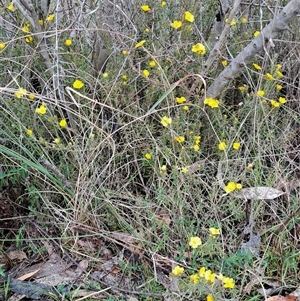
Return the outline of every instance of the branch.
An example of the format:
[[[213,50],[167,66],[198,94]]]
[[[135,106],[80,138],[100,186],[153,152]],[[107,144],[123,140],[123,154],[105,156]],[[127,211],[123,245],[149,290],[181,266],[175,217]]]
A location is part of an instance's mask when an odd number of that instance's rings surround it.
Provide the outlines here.
[[[241,0],[235,0],[234,6],[229,15],[227,22],[226,22],[221,35],[218,40],[214,46],[214,47],[210,53],[208,58],[205,63],[205,72],[207,72],[215,61],[217,60],[220,55],[220,50],[224,44],[226,40],[230,30],[230,24],[236,13],[240,5]]]
[[[273,44],[272,39],[274,39],[279,33],[289,29],[288,25],[295,16],[300,13],[300,0],[291,0],[282,10],[261,32],[258,36],[253,39],[251,43],[246,46],[236,57],[219,75],[213,82],[206,92],[206,97],[215,97],[220,94],[220,93],[230,80],[234,78],[245,66],[251,59],[265,47],[267,43]]]

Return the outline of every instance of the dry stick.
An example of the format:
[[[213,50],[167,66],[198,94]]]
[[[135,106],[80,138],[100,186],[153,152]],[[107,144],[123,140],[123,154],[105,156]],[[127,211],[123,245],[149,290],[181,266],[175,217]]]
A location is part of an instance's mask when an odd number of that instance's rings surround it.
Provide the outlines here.
[[[230,24],[234,17],[239,7],[241,0],[236,0],[234,4],[234,6],[230,13],[229,17],[227,21],[220,37],[218,41],[215,45],[214,47],[211,51],[208,58],[205,63],[205,73],[210,70],[210,68],[212,65],[218,58],[220,54],[220,51],[226,41],[228,35],[230,30]]]
[[[36,11],[34,6],[31,1],[25,0],[19,0],[15,2],[15,3],[18,8],[25,17],[29,21],[36,32],[35,36],[37,37],[39,43],[38,44],[39,53],[43,59],[48,72],[53,80],[54,91],[58,91],[59,97],[61,101],[65,103],[65,97],[64,91],[59,81],[59,76],[56,76],[50,57],[49,52],[46,41],[45,32],[43,32],[41,27],[39,23],[39,18]],[[71,126],[76,132],[77,126],[74,120],[74,116],[68,110],[67,112]]]
[[[251,43],[246,46],[236,57],[219,75],[213,82],[207,91],[207,97],[215,97],[219,95],[228,82],[238,74],[252,58],[264,48],[266,43],[270,43],[271,47],[273,43],[272,39],[276,37],[279,33],[289,29],[288,25],[295,16],[300,13],[300,0],[291,0],[282,10],[262,31],[257,37],[253,39]]]
[[[45,38],[40,25],[39,23],[39,19],[37,14],[31,1],[29,4],[28,0],[24,1],[25,0],[20,0],[20,4],[18,0],[17,2],[16,0],[16,4],[18,8],[24,16],[28,19],[32,26],[36,31],[38,33],[34,36],[36,36],[39,42],[39,47],[40,51],[39,52],[42,57],[47,68],[51,75],[52,77],[53,75],[53,68],[48,51]],[[27,11],[31,14],[29,18],[28,15]]]
[[[41,156],[38,160],[38,162],[42,164],[48,171],[52,171],[62,182],[68,189],[72,191],[72,186],[71,184],[60,171],[58,168],[51,163],[43,156]]]

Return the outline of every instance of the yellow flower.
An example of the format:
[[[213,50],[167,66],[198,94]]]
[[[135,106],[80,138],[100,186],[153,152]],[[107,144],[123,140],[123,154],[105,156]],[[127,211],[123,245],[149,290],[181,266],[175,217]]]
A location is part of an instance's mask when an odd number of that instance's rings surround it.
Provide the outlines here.
[[[260,31],[255,31],[253,35],[255,36],[253,37],[257,37],[260,33]]]
[[[161,3],[161,7],[165,7],[166,5],[166,1],[162,1]]]
[[[81,89],[84,85],[85,84],[81,81],[76,79],[73,83],[73,88],[77,89]]]
[[[177,20],[175,20],[171,23],[171,27],[175,28],[173,29],[178,29],[182,27],[182,22]]]
[[[3,50],[6,46],[4,43],[0,43],[0,50]]]
[[[33,131],[31,129],[27,129],[26,134],[31,137],[33,135]]]
[[[270,73],[266,73],[265,77],[267,78],[265,79],[271,80],[275,80],[275,79]]]
[[[223,283],[224,288],[234,288],[235,284],[233,279],[228,277],[224,277],[222,281]]]
[[[30,30],[30,26],[29,25],[25,25],[21,28],[23,32],[28,33]]]
[[[194,249],[195,249],[202,245],[202,243],[201,238],[200,238],[196,236],[194,237],[190,237],[189,244],[190,247]]]
[[[179,266],[177,266],[172,270],[172,274],[176,276],[179,276],[183,274],[184,272],[184,268]]]
[[[249,87],[248,86],[244,84],[244,85],[239,87],[238,89],[239,89],[241,93],[242,91],[242,93],[247,91]]]
[[[247,23],[248,20],[246,19],[248,18],[242,17],[241,20],[242,23]]]
[[[282,104],[286,103],[286,99],[283,97],[279,97],[278,101],[280,101],[278,102]]]
[[[186,173],[188,172],[188,168],[187,167],[183,167],[181,170],[181,172],[185,174]]]
[[[55,144],[59,144],[60,143],[60,139],[59,138],[55,138],[54,141]]]
[[[167,168],[166,165],[162,165],[160,169],[162,173],[163,172],[166,172]]]
[[[143,46],[146,41],[147,40],[143,40],[139,42],[135,45],[134,49],[135,48],[138,48]]]
[[[224,151],[226,149],[227,145],[225,141],[221,141],[218,145],[218,149],[222,151]]]
[[[150,153],[146,153],[145,156],[146,159],[149,160],[153,157],[152,156]]]
[[[220,234],[220,230],[217,228],[212,228],[214,227],[210,228],[209,227],[209,232],[211,236],[215,236]]]
[[[103,78],[107,78],[109,76],[107,72],[106,72],[102,74]]]
[[[194,274],[190,275],[190,280],[191,280],[193,284],[197,284],[199,281],[199,274]]]
[[[26,95],[27,94],[27,90],[23,88],[19,87],[17,91],[16,91],[14,95],[18,98],[20,98]]]
[[[185,137],[183,136],[177,136],[179,137],[175,137],[174,140],[179,143],[181,143],[185,141]]]
[[[36,108],[35,112],[38,114],[42,115],[46,114],[47,110],[47,108],[45,104],[43,103],[39,106],[41,107]]]
[[[184,107],[183,105],[183,110],[186,111],[190,110],[189,109],[189,108],[186,104]]]
[[[194,23],[194,15],[188,11],[186,11],[184,15],[184,19],[187,21],[192,23],[193,21]]]
[[[127,55],[129,53],[125,50],[123,50],[122,53],[123,55]]]
[[[149,12],[151,10],[149,6],[147,5],[142,5],[141,8],[144,12]]]
[[[192,52],[196,53],[200,55],[204,55],[206,53],[206,49],[204,45],[202,43],[198,43],[192,46]]]
[[[280,106],[280,103],[274,100],[270,100],[271,105],[276,108]]]
[[[28,43],[32,42],[33,41],[33,37],[31,36],[29,36],[25,38],[25,42]]]
[[[204,104],[205,104],[211,107],[212,108],[217,108],[219,105],[219,101],[215,99],[211,98],[207,98],[204,100]]]
[[[71,46],[72,44],[72,40],[70,39],[66,39],[65,42],[66,47],[67,46]]]
[[[204,276],[204,278],[208,281],[212,283],[214,283],[216,275],[216,274],[211,272],[211,270],[206,270]]]
[[[54,21],[55,17],[55,14],[50,14],[46,19],[46,21]]]
[[[241,185],[243,184],[237,183],[236,184],[236,188],[237,190],[241,190],[243,186]]]
[[[194,136],[195,145],[196,143],[197,145],[200,144],[201,136]]]
[[[193,147],[193,148],[195,151],[199,151],[200,150],[200,146],[197,144],[196,143]]]
[[[258,90],[257,92],[257,96],[261,96],[260,97],[264,96],[265,92],[262,90]]]
[[[206,300],[207,301],[214,301],[214,299],[212,295],[207,295]]]
[[[276,90],[279,91],[283,88],[282,85],[278,84],[276,84]]]
[[[261,103],[263,105],[267,104],[267,102],[264,98],[263,100],[262,98]]]
[[[148,29],[147,27],[145,30],[145,33],[149,33],[150,31],[149,27]]]
[[[228,61],[226,60],[222,60],[222,62],[221,62],[224,68],[225,67],[228,65]]]
[[[35,94],[34,93],[30,93],[29,96],[30,99],[33,100],[35,99]]]
[[[41,19],[38,20],[40,26],[43,26],[44,25],[44,21]]]
[[[178,104],[182,104],[182,103],[186,102],[186,98],[183,96],[179,97],[176,97],[176,101]]]
[[[261,70],[262,69],[261,66],[257,65],[259,64],[253,63],[253,67],[258,70]]]
[[[16,9],[13,4],[12,1],[7,7],[7,9],[13,12],[16,10]]]
[[[284,77],[284,76],[278,69],[276,72],[277,77],[280,78]]]
[[[234,148],[232,149],[239,150],[240,146],[240,142],[234,142],[232,147]]]
[[[202,267],[200,268],[198,273],[200,277],[204,277],[206,269],[204,268],[206,267]]]
[[[231,20],[230,26],[232,26],[236,25],[236,22],[234,18]]]
[[[153,60],[152,59],[149,63],[150,68],[151,67],[155,67],[156,66],[156,62]]]
[[[147,78],[148,76],[149,78],[149,71],[147,69],[143,69],[145,70],[142,70],[142,75]]]
[[[231,181],[232,182],[228,182],[226,186],[224,188],[225,192],[228,193],[233,192],[236,188],[236,183]]]
[[[66,128],[67,126],[67,121],[65,119],[61,119],[63,120],[60,120],[59,125],[61,128]]]
[[[165,127],[169,127],[167,126],[170,125],[172,122],[172,118],[166,117],[168,116],[163,116],[161,120],[161,124]]]

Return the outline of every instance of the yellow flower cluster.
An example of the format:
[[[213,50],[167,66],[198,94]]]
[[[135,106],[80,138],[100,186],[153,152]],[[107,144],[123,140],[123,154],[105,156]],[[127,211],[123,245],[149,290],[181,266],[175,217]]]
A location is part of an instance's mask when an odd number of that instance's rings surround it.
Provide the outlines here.
[[[201,136],[194,136],[194,144],[193,148],[195,151],[199,151],[200,149],[200,144]]]
[[[233,278],[223,276],[222,274],[217,274],[213,272],[209,269],[204,268],[206,267],[201,267],[197,273],[190,275],[190,280],[191,280],[193,284],[198,284],[201,278],[205,279],[208,283],[213,284],[214,284],[216,279],[222,282],[224,288],[228,288],[232,289],[236,286],[235,285]],[[180,275],[184,273],[184,269],[183,272],[181,269],[181,273]]]
[[[278,101],[272,100],[270,100],[271,105],[276,108],[279,107],[281,106],[279,105],[286,103],[286,99],[284,97],[280,97],[279,96]]]
[[[38,114],[42,115],[46,114],[47,110],[46,104],[44,103],[43,103],[39,106],[41,107],[36,108],[35,112]]]
[[[183,136],[178,136],[174,138],[175,141],[179,143],[181,143],[185,141],[185,137]]]
[[[190,23],[193,23],[195,19],[193,14],[191,12],[187,11],[185,11],[184,14],[184,21],[186,21]],[[183,24],[184,23],[180,20],[175,20],[170,24],[172,28],[177,29],[181,28]]]
[[[224,189],[226,193],[230,193],[236,190],[238,190],[242,189],[242,184],[233,182],[234,181],[231,181],[227,183],[227,184],[224,188]]]

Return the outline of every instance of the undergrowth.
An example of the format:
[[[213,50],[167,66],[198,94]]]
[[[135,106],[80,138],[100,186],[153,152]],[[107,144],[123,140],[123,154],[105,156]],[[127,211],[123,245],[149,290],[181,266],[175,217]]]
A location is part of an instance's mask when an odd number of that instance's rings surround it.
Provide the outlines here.
[[[250,281],[257,289],[269,278],[294,287],[298,281],[298,255],[296,251],[298,236],[298,208],[299,148],[299,90],[293,76],[298,69],[299,50],[293,41],[299,41],[296,24],[292,24],[292,30],[274,41],[275,47],[269,47],[246,66],[238,78],[231,79],[226,88],[216,99],[206,97],[206,89],[214,79],[273,17],[265,5],[258,6],[246,17],[247,8],[240,10],[231,22],[230,34],[211,70],[204,73],[206,59],[215,42],[213,23],[218,6],[213,0],[201,5],[199,1],[158,2],[147,8],[145,3],[138,1],[118,6],[106,3],[116,21],[115,27],[97,28],[97,15],[90,6],[85,7],[92,14],[86,14],[78,8],[75,12],[82,18],[82,23],[73,22],[65,8],[60,13],[43,16],[42,31],[48,37],[41,40],[36,30],[19,9],[1,8],[2,23],[12,26],[11,30],[1,29],[0,65],[6,76],[1,78],[1,143],[0,188],[4,192],[13,188],[18,190],[14,202],[23,208],[25,213],[45,230],[39,238],[52,237],[67,251],[73,249],[77,239],[91,235],[105,237],[115,255],[119,252],[118,244],[110,240],[110,233],[125,233],[135,238],[134,247],[129,250],[153,260],[146,263],[120,264],[123,274],[131,277],[140,276],[147,285],[145,291],[164,292],[164,288],[155,281],[155,266],[164,267],[172,280],[176,276],[178,293],[189,298],[237,298],[256,297],[257,291],[245,289]],[[249,201],[234,197],[233,190],[258,186],[275,187],[286,194],[274,200],[254,200],[249,208]],[[248,221],[249,209],[254,216],[255,231],[261,235],[260,253],[255,255],[242,251],[243,232]],[[93,57],[93,34],[99,30],[103,49],[109,50],[107,64],[96,75]],[[48,70],[40,51],[43,42],[53,71]],[[203,243],[194,249],[189,244],[191,237],[199,237]],[[30,240],[30,232],[24,226],[22,240]],[[101,256],[85,250],[79,252],[91,258]],[[199,273],[201,267],[216,274]],[[5,250],[7,241],[4,237],[0,242]],[[154,255],[165,258],[164,266]],[[218,235],[212,235],[210,229],[219,230]],[[226,288],[227,279],[233,283]]]

